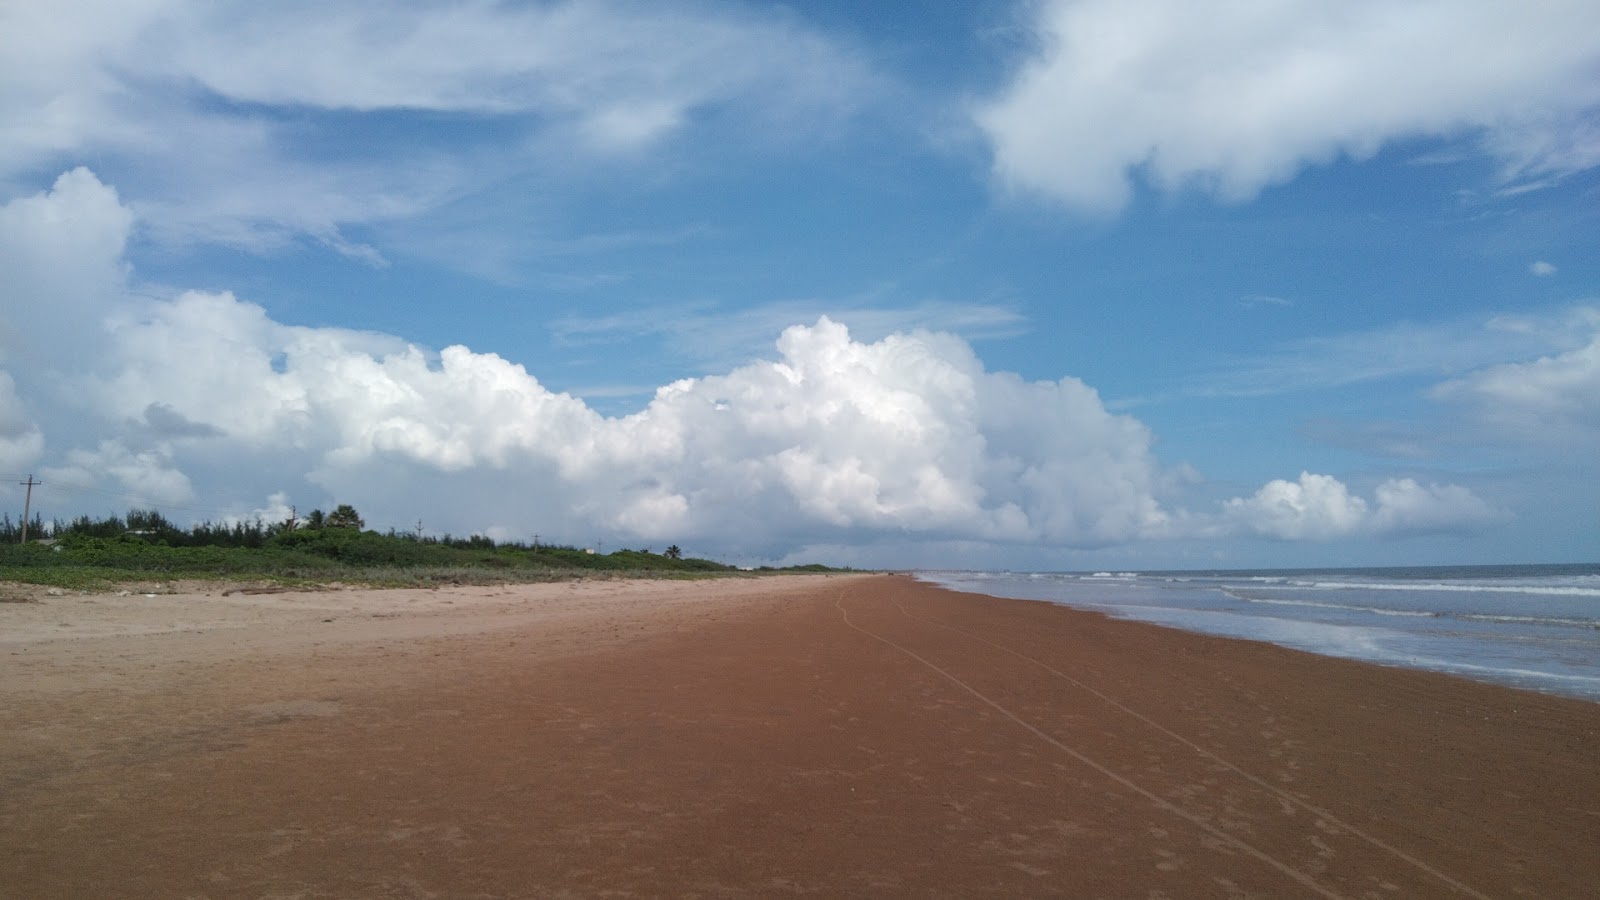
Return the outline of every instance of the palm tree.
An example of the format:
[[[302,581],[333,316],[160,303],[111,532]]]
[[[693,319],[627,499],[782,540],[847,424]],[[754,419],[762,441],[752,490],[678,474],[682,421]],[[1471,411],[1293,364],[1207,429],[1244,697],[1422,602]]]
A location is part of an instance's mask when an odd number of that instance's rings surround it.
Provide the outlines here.
[[[364,522],[352,505],[342,504],[327,516],[326,523],[328,527],[339,528],[354,528],[358,530],[364,528]]]
[[[680,548],[675,544],[670,546],[664,551],[664,555],[668,558],[676,560],[681,558],[682,552]]]

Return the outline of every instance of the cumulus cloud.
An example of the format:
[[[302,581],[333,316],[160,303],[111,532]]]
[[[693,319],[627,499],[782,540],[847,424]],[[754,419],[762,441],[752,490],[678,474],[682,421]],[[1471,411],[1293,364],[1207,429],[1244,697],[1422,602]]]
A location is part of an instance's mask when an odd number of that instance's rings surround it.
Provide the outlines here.
[[[1370,527],[1378,533],[1466,530],[1499,520],[1503,515],[1469,490],[1457,485],[1420,484],[1411,478],[1388,480],[1375,489],[1376,505]]]
[[[1463,2],[1364,0],[1334,4],[1300,0],[1198,4],[1174,0],[1050,0],[1036,7],[1037,49],[1000,93],[974,111],[994,148],[994,173],[1004,182],[1087,210],[1115,210],[1127,203],[1135,176],[1169,191],[1194,186],[1229,200],[1247,199],[1267,186],[1287,181],[1303,168],[1346,156],[1364,159],[1391,142],[1408,138],[1478,136],[1485,151],[1500,159],[1507,184],[1532,184],[1600,164],[1600,136],[1592,122],[1600,96],[1600,11],[1583,0],[1515,7],[1490,0]]]
[[[48,330],[41,338],[47,357],[96,331],[106,347],[69,379],[74,386],[50,477],[56,484],[113,490],[154,503],[226,506],[286,489],[275,477],[320,487],[401,516],[394,484],[449,481],[478,486],[474,527],[576,527],[647,538],[783,541],[798,533],[893,533],[1091,545],[1135,539],[1167,526],[1157,495],[1164,480],[1142,423],[1106,411],[1094,390],[1073,378],[1037,383],[985,369],[965,341],[947,333],[914,330],[864,342],[827,317],[782,331],[773,358],[661,387],[645,408],[627,417],[603,417],[577,398],[550,390],[520,364],[455,345],[436,353],[388,335],[279,324],[260,306],[227,293],[192,291],[147,298],[127,289],[120,256],[132,223],[113,191],[86,170],[74,170],[49,191],[6,206],[6,254],[38,254],[37,287],[50,296],[77,296],[77,328]],[[41,252],[39,236],[63,220],[80,225]],[[24,416],[8,428],[36,447],[37,427]],[[260,471],[239,471],[240,459],[274,458]],[[41,369],[32,380],[36,388],[65,376]],[[189,471],[213,473],[198,490]],[[222,474],[236,482],[220,496]],[[84,283],[80,270],[101,273]]]
[[[46,192],[0,208],[0,255],[36,247],[52,223],[76,219],[49,251],[80,266],[39,267],[33,284],[49,298],[79,291],[76,327],[40,333],[43,365],[0,376],[0,454],[20,465],[51,456],[42,476],[60,488],[108,491],[139,503],[282,519],[289,504],[356,503],[374,524],[409,527],[423,513],[433,528],[574,540],[574,535],[620,540],[694,542],[750,555],[881,540],[1094,548],[1149,539],[1221,535],[1232,529],[1297,540],[1465,526],[1487,508],[1463,488],[1388,481],[1369,503],[1326,475],[1272,483],[1214,515],[1188,512],[1174,501],[1199,476],[1186,466],[1163,467],[1152,452],[1153,436],[1143,422],[1108,411],[1095,390],[1074,377],[1038,382],[986,368],[966,340],[948,332],[912,329],[865,340],[827,316],[782,330],[771,356],[660,387],[645,407],[628,416],[603,416],[575,396],[552,390],[519,363],[457,345],[436,352],[387,334],[280,324],[260,306],[226,292],[186,291],[147,296],[129,288],[120,257],[131,223],[113,192],[87,170],[75,170]],[[104,348],[90,358],[68,349],[92,332]],[[23,402],[63,384],[51,405]]]
[[[1554,265],[1546,261],[1541,260],[1531,264],[1529,268],[1530,273],[1536,276],[1543,277],[1552,276],[1558,272],[1558,268]]]
[[[1469,530],[1497,520],[1501,515],[1469,490],[1457,485],[1423,485],[1409,478],[1388,480],[1377,486],[1373,502],[1351,493],[1345,484],[1331,476],[1302,472],[1297,481],[1273,480],[1247,498],[1234,498],[1224,505],[1224,519],[1234,527],[1254,534],[1282,540],[1322,540],[1363,535]]]
[[[80,367],[29,370],[35,392],[66,379],[73,384],[54,413],[53,484],[114,492],[149,503],[239,508],[242,498],[320,489],[406,521],[434,484],[462,487],[475,528],[574,529],[651,539],[714,540],[725,545],[779,546],[805,535],[894,534],[1088,546],[1138,539],[1170,527],[1158,496],[1166,482],[1142,423],[1107,411],[1094,390],[1074,378],[1037,382],[986,369],[963,339],[938,331],[897,332],[866,342],[826,317],[782,331],[774,357],[660,387],[645,409],[624,417],[603,417],[577,398],[550,390],[519,364],[457,345],[434,352],[385,334],[283,325],[257,305],[224,292],[187,291],[149,298],[128,289],[119,258],[132,223],[112,191],[87,170],[74,170],[48,192],[7,205],[4,253],[33,253],[52,222],[75,220],[35,282],[50,296],[78,295],[77,328],[46,331],[39,339],[47,361],[87,332],[98,332],[106,348]],[[37,456],[41,432],[7,381],[5,433]],[[80,269],[102,273],[81,283]]]
[[[5,272],[5,315],[0,318],[0,361],[42,365],[40,346],[82,358],[99,353],[98,321],[124,293],[127,273],[122,255],[133,225],[133,215],[121,202],[117,193],[87,169],[77,168],[59,175],[50,190],[0,203],[0,271]],[[40,339],[52,335],[73,335],[73,341],[54,342]]]
[[[16,383],[7,372],[0,370],[0,470],[14,472],[32,464],[41,456],[44,445],[44,437],[40,427],[32,420],[16,390]]]
[[[1237,498],[1227,501],[1225,509],[1228,516],[1248,529],[1267,536],[1290,540],[1341,537],[1356,532],[1368,518],[1368,504],[1361,497],[1351,495],[1345,485],[1332,477],[1303,472],[1297,482],[1274,479],[1248,498]]]
[[[1147,430],[1134,420],[1107,413],[1092,389],[1073,379],[1031,384],[1005,373],[986,372],[963,340],[936,333],[893,334],[875,343],[862,343],[829,319],[787,329],[777,343],[778,359],[747,364],[724,375],[680,381],[660,389],[646,408],[631,416],[604,418],[575,397],[550,391],[520,365],[454,345],[437,354],[365,335],[275,325],[260,308],[229,296],[190,292],[151,307],[147,317],[120,330],[118,367],[97,392],[106,419],[152,413],[184,427],[167,431],[173,445],[221,440],[297,449],[332,482],[342,473],[397,463],[443,474],[489,470],[546,481],[536,494],[574,504],[583,519],[614,532],[656,538],[686,535],[732,540],[744,534],[811,528],[971,535],[990,539],[1094,544],[1134,539],[1163,521],[1153,490],[1159,477]]]
[[[265,505],[252,509],[248,514],[232,518],[230,521],[235,522],[259,521],[269,523],[286,522],[299,517],[300,511],[291,503],[287,493],[279,491],[269,496]]]

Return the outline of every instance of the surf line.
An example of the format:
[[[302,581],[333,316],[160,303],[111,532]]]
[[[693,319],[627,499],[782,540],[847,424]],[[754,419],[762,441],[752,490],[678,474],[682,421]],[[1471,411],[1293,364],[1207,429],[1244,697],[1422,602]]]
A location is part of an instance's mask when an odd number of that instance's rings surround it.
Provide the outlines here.
[[[1159,807],[1189,822],[1218,840],[1240,850],[1286,875],[1318,895],[1335,900],[1348,900],[1343,895],[1333,892],[1305,874],[1257,848],[1213,826],[1198,816],[1176,805],[1059,741],[934,663],[895,642],[855,624],[842,604],[845,591],[841,589],[833,602],[847,626],[890,647],[924,665],[1011,720],[1043,741],[1126,788],[1146,798]]]
[[[1083,682],[1036,659],[1006,646],[947,624],[910,613],[899,601],[894,603],[905,617],[951,631],[1022,659],[1091,694],[1104,702],[1191,749],[1201,756],[1232,771],[1248,781],[1346,831],[1443,882],[1454,890],[1479,900],[1492,900],[1485,895],[1430,866],[1424,862],[1344,821],[1328,811],[1305,801],[1226,760]]]

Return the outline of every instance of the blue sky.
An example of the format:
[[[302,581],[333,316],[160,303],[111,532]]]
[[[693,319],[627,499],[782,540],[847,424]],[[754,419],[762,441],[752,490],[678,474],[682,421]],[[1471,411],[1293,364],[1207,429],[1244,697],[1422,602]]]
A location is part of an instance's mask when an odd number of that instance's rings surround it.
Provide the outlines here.
[[[377,526],[686,551],[736,561],[1057,569],[1593,561],[1600,552],[1600,11],[1591,3],[1282,2],[1199,6],[1167,0],[1000,3],[210,3],[81,1],[0,8],[0,499],[20,515],[19,479],[33,473],[46,518],[156,506],[177,519],[279,518],[348,501]]]

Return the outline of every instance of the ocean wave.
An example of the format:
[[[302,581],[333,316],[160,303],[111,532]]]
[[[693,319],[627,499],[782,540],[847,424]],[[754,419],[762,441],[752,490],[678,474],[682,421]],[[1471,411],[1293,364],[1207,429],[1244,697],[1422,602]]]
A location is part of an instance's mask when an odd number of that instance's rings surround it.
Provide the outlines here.
[[[1332,609],[1355,612],[1371,613],[1379,615],[1405,617],[1437,617],[1446,614],[1433,611],[1419,611],[1397,610],[1375,607],[1293,600],[1249,597],[1223,591],[1229,596],[1242,601],[1255,604]]]
[[[1600,688],[1600,677],[1522,668],[1480,665],[1448,660],[1425,660],[1431,667],[1446,671],[1463,672],[1477,672],[1537,681],[1555,680],[1575,684],[1589,684]]]
[[[1501,623],[1552,625],[1600,629],[1600,621],[1589,619],[1514,615],[1472,614],[1450,614],[1454,618]]]
[[[1350,590],[1487,593],[1525,594],[1545,596],[1588,597],[1600,598],[1600,588],[1572,586],[1537,585],[1495,585],[1476,583],[1426,582],[1406,583],[1384,582],[1306,581],[1286,580],[1278,583],[1285,587],[1320,590]]]
[[[1509,624],[1600,629],[1600,619],[1512,614],[1471,613],[1433,610],[1400,610],[1358,605],[1244,596],[1230,591],[1222,591],[1229,597],[1246,603],[1262,605],[1335,610],[1406,618],[1439,618]]]
[[[949,573],[943,580],[955,589],[1033,598],[1192,631],[1269,642],[1328,655],[1460,674],[1600,700],[1600,603],[1600,583],[1592,577],[1526,575],[1497,582],[1491,576],[1475,579],[1440,573],[1417,578],[1388,580],[1380,573],[1307,572],[1278,574],[1172,573],[1139,575],[1107,569],[1092,573],[1004,574]]]

